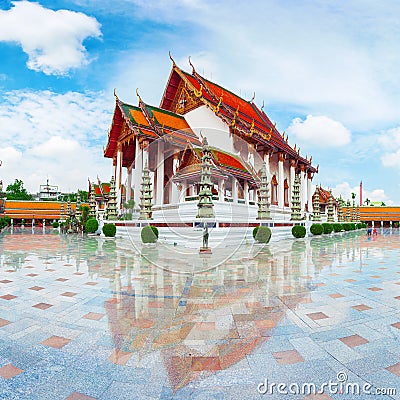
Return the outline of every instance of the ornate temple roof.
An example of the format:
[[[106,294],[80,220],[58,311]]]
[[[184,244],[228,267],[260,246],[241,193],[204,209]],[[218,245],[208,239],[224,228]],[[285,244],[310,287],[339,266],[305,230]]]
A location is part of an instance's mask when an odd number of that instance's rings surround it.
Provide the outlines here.
[[[328,201],[331,194],[330,191],[324,189],[320,186],[318,186],[319,200],[321,205],[322,204],[328,204]],[[336,202],[336,200],[334,196],[332,195],[334,205]]]
[[[244,179],[255,185],[258,179],[256,173],[250,165],[244,161],[241,157],[211,146],[209,148],[212,156],[213,172],[214,178],[225,177],[229,175],[233,175],[238,179]],[[202,148],[197,147],[191,149],[192,151],[184,155],[181,166],[176,175],[176,181],[189,176],[197,176],[200,174],[201,166],[201,159],[203,155]]]
[[[197,146],[201,144],[197,136],[192,130],[183,116],[157,107],[151,106],[145,103],[139,98],[139,105],[135,106],[122,102],[116,96],[116,104],[111,128],[109,132],[107,145],[104,151],[104,157],[113,158],[119,141],[122,142],[132,140],[132,134],[136,135],[140,138],[145,138],[152,140],[161,139],[172,143],[180,147],[185,147],[188,142]],[[135,154],[129,154],[127,160],[132,161]]]
[[[194,68],[192,74],[183,71],[174,63],[160,104],[161,108],[184,114],[200,106],[205,105],[214,111],[216,115],[231,127],[232,131],[258,146],[263,146],[267,149],[272,149],[276,151],[281,151],[289,155],[298,162],[306,166],[312,173],[318,170],[312,166],[311,161],[299,155],[299,149],[293,148],[288,144],[288,140],[281,134],[263,111],[252,100],[248,101],[220,86],[206,79],[196,72]]]

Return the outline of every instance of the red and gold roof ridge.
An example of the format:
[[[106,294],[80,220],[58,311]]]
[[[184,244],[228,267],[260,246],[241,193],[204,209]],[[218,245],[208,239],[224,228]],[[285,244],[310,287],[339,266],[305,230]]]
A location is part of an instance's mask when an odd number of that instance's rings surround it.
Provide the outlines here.
[[[300,163],[307,167],[310,172],[317,172],[317,168],[313,167],[310,160],[301,156],[299,150],[293,149],[271,121],[263,110],[257,107],[253,100],[248,101],[217,84],[201,76],[194,68],[192,64],[192,74],[180,69],[172,59],[173,65],[160,105],[164,109],[170,109],[173,103],[172,99],[175,95],[179,85],[177,78],[178,75],[185,82],[185,86],[189,88],[196,98],[202,101],[201,105],[205,104],[210,108],[221,118],[234,129],[244,130],[245,135],[251,136],[256,135],[257,141],[261,141],[278,151],[286,153]]]

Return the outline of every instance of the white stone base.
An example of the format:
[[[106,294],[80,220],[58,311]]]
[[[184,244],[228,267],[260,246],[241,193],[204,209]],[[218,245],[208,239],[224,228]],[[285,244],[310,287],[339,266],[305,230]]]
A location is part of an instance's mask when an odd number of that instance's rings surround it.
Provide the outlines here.
[[[136,244],[141,244],[140,232],[142,227],[150,224],[156,226],[159,231],[159,243],[182,246],[189,248],[201,248],[203,241],[203,222],[207,223],[209,227],[209,245],[212,249],[255,243],[252,234],[254,227],[261,224],[270,227],[272,231],[272,242],[293,237],[291,231],[294,222],[290,220],[290,210],[281,210],[271,207],[272,220],[257,220],[257,206],[219,202],[214,202],[215,219],[196,219],[197,209],[197,201],[159,207],[154,207],[152,220],[144,221],[140,220],[128,221],[115,221],[117,228],[117,237],[123,237]],[[300,221],[308,228],[310,221]]]

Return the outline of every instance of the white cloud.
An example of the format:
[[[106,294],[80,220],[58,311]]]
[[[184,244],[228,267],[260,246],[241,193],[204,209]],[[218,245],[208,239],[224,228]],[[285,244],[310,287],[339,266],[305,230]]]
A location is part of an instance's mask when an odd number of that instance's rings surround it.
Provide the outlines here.
[[[271,107],[284,106],[286,110],[300,110],[302,114],[327,115],[342,122],[353,130],[377,127],[384,121],[397,121],[400,116],[400,80],[397,73],[400,62],[400,34],[395,16],[400,12],[400,3],[395,1],[365,3],[355,0],[331,4],[321,0],[293,3],[289,8],[284,2],[266,1],[240,2],[182,1],[172,2],[164,1],[123,0],[119,3],[125,14],[131,13],[134,19],[153,20],[168,27],[168,34],[158,41],[160,47],[151,51],[159,51],[161,47],[165,57],[169,49],[186,57],[193,53],[193,47],[199,52],[208,53],[215,58],[213,74],[220,84],[238,93],[246,91],[250,97],[255,89],[259,104],[266,99],[266,112]],[[160,65],[158,73],[164,73]],[[95,7],[97,2],[90,1]],[[196,57],[192,59],[196,66]],[[182,45],[182,35],[185,39]]]
[[[27,64],[28,68],[37,71],[41,71],[48,75],[64,75],[71,69],[78,68],[89,62],[86,49],[82,42],[89,37],[101,37],[100,25],[97,20],[82,13],[65,10],[54,11],[43,7],[40,4],[26,1],[16,1],[10,10],[0,11],[0,41],[16,43],[20,45],[29,58]]]
[[[360,186],[351,187],[348,182],[344,182],[339,184],[332,188],[332,192],[336,198],[341,195],[344,200],[348,200],[352,201],[352,193],[356,193],[356,198],[355,200],[358,205],[359,200]],[[371,190],[367,190],[363,188],[362,192],[363,198],[363,203],[368,198],[371,202],[382,201],[389,205],[394,205],[393,201],[389,199],[384,189],[379,188]]]
[[[349,143],[351,139],[351,135],[349,130],[339,122],[331,119],[325,116],[316,116],[308,115],[304,121],[300,118],[295,118],[287,130],[287,133],[294,136],[294,138],[303,143],[315,147],[337,147],[345,145]]]
[[[379,135],[378,142],[381,146],[383,151],[381,158],[382,165],[385,167],[392,167],[400,169],[400,127],[397,127],[384,132]]]
[[[71,92],[60,94],[48,91],[35,92],[27,91],[14,91],[6,94],[0,105],[0,141],[3,145],[0,151],[0,160],[4,161],[0,169],[0,177],[3,181],[5,186],[16,178],[22,179],[30,192],[37,192],[39,185],[45,183],[47,176],[52,184],[59,185],[63,191],[74,190],[87,187],[87,178],[95,179],[98,174],[101,179],[109,179],[112,171],[112,164],[110,160],[103,158],[102,147],[106,145],[107,131],[110,125],[113,108],[113,98],[105,99],[102,93],[84,93]]]

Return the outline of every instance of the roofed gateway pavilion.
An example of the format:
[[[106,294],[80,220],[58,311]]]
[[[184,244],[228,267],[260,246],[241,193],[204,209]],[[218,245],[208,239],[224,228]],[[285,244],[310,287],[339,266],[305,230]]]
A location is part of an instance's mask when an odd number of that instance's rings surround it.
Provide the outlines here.
[[[143,169],[149,168],[153,199],[153,217],[157,219],[158,211],[164,215],[173,204],[182,210],[191,204],[192,218],[196,215],[196,208],[200,179],[203,137],[207,138],[212,159],[212,192],[218,218],[224,216],[224,206],[236,207],[240,216],[240,207],[248,209],[247,219],[255,219],[257,215],[257,189],[260,184],[260,172],[265,162],[269,186],[269,198],[271,217],[275,220],[290,218],[292,193],[295,175],[299,173],[301,215],[312,212],[312,177],[319,170],[312,165],[312,160],[302,156],[299,149],[288,144],[288,137],[280,133],[262,109],[257,107],[253,100],[247,101],[198,74],[192,64],[192,74],[181,70],[172,59],[172,69],[159,107],[147,104],[138,96],[138,105],[134,106],[123,102],[115,94],[116,104],[104,156],[113,160],[117,194],[117,204],[120,209],[122,201],[128,201],[131,191],[122,199],[123,181],[128,187],[133,187],[135,206],[140,204]]]

